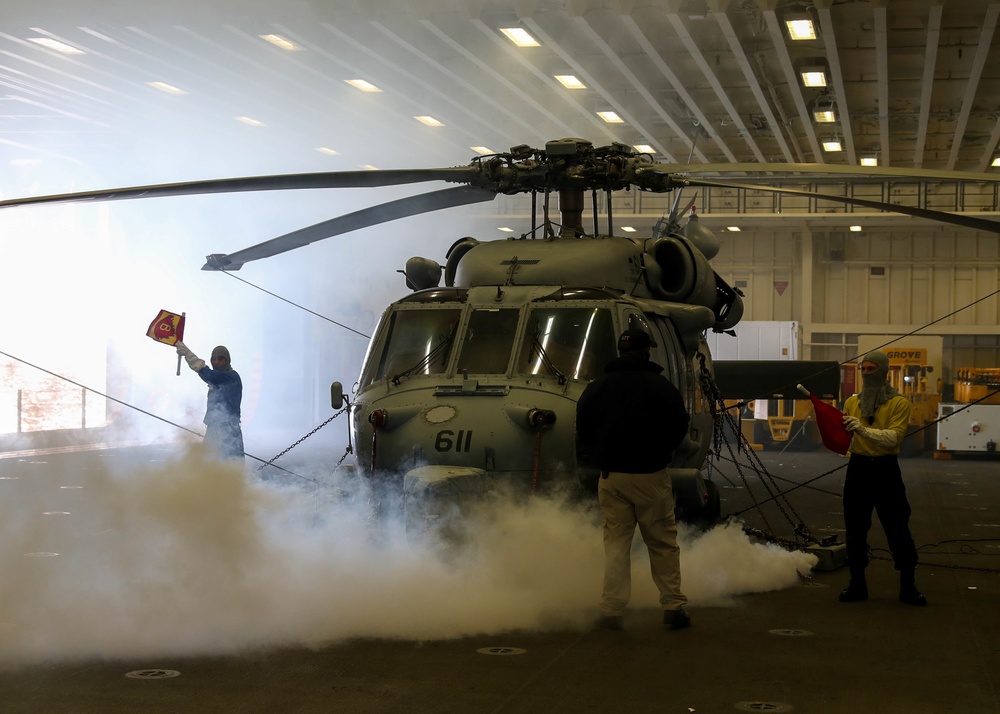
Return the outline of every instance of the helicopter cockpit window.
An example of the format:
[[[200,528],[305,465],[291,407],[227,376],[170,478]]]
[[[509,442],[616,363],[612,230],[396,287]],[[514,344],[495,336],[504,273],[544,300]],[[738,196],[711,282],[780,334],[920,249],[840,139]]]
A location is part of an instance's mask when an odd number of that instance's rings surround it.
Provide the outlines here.
[[[472,309],[456,366],[458,372],[466,371],[471,374],[506,374],[512,346],[516,337],[516,330],[520,312],[515,309]]]
[[[447,369],[452,350],[452,339],[461,315],[461,309],[437,309],[433,310],[397,310],[388,317],[388,329],[377,360],[371,360],[363,383],[367,384],[382,379],[443,373]],[[370,369],[377,364],[377,369],[372,375]]]
[[[606,308],[562,308],[535,309],[530,312],[526,325],[526,329],[515,371],[519,374],[542,375],[553,375],[569,379],[591,380],[603,372],[604,365],[617,357],[616,342],[611,313]]]

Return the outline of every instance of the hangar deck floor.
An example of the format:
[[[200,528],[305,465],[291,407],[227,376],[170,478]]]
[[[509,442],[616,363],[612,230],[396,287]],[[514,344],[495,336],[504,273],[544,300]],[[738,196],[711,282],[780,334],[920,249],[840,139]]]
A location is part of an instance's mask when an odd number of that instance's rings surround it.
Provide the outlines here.
[[[222,712],[456,712],[669,712],[784,711],[844,714],[861,712],[986,714],[1000,712],[1000,473],[997,461],[971,460],[936,461],[925,455],[902,460],[913,512],[911,526],[922,557],[917,583],[930,601],[925,609],[897,603],[895,573],[889,560],[876,559],[869,568],[871,599],[865,603],[839,604],[836,595],[846,582],[846,570],[818,571],[798,585],[771,592],[741,595],[724,605],[690,604],[694,627],[680,632],[663,632],[655,608],[630,609],[623,633],[587,629],[515,630],[469,637],[419,641],[389,637],[359,637],[308,647],[262,647],[236,654],[111,657],[97,653],[19,662],[2,641],[23,636],[11,615],[13,598],[23,596],[18,579],[31,578],[31,568],[12,567],[8,554],[0,594],[0,653],[9,661],[0,663],[0,711],[4,714]],[[41,461],[84,476],[97,457],[126,465],[152,459],[150,449],[134,449],[0,458],[0,489],[26,482]],[[842,469],[791,495],[797,512],[817,535],[828,535],[839,530]],[[828,453],[762,452],[762,461],[787,487],[843,465]],[[723,513],[740,511],[751,502],[733,470],[722,481]],[[33,500],[5,509],[5,518],[37,508]],[[886,547],[877,523],[871,540],[874,548]],[[37,533],[39,552],[59,546]],[[8,488],[3,500],[17,499],[20,492]],[[400,593],[399,608],[407,608],[406,593]],[[754,525],[755,514],[746,513],[747,525]]]

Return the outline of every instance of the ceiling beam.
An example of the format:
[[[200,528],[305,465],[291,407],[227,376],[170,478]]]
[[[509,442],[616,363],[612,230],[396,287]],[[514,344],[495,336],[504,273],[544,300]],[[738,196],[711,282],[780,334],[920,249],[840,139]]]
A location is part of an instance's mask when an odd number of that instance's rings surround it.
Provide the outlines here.
[[[599,94],[604,102],[614,110],[632,129],[650,140],[657,151],[665,156],[670,156],[663,146],[655,142],[652,131],[642,125],[634,115],[606,89],[568,52],[559,45],[554,38],[545,32],[535,19],[529,18],[522,18],[522,23],[549,49],[556,53],[579,77],[586,84],[588,88]],[[574,90],[567,90],[560,86],[558,91],[574,93]],[[596,118],[596,110],[592,108],[589,113]],[[620,135],[615,141],[621,141]],[[628,141],[624,143],[632,144],[634,142]]]
[[[595,113],[590,111],[581,104],[552,77],[539,69],[516,47],[501,36],[489,25],[479,19],[471,19],[473,25],[505,52],[513,60],[531,73],[548,88],[553,98],[560,98],[582,115],[591,126],[614,142],[622,141],[609,127],[606,123],[599,119]],[[530,101],[527,94],[522,89],[517,91],[522,101]],[[536,24],[532,20],[522,17],[522,22]],[[572,131],[576,135],[579,131]]]
[[[702,112],[682,81],[670,68],[660,54],[645,35],[635,18],[631,16],[623,16],[622,21],[643,50],[645,55],[665,77],[697,120],[695,125],[701,129],[712,139],[727,158],[731,161],[737,161],[734,155],[729,149],[710,121]],[[690,138],[681,129],[676,129],[678,135],[685,139],[694,152],[695,156],[704,157],[703,153],[695,145],[695,141]]]
[[[694,146],[683,130],[656,100],[640,80],[625,64],[609,45],[597,33],[591,25],[591,21],[582,17],[572,18],[581,30],[602,52],[611,64],[616,67],[659,117],[673,130],[676,135],[687,143],[689,147]],[[679,162],[653,135],[645,137],[656,150],[673,163]],[[698,157],[703,156],[699,150]]]
[[[914,167],[918,168],[922,167],[927,135],[937,55],[940,40],[941,22],[943,7],[943,0],[933,0],[929,10],[924,62],[924,70],[921,85],[921,92],[919,108],[919,120],[914,152]]]
[[[956,163],[963,141],[968,122],[982,75],[990,49],[1000,10],[1000,3],[993,2],[988,6],[982,26],[982,30],[979,43],[966,87],[966,91],[956,126],[951,150],[946,168],[951,171]]]
[[[887,21],[887,7],[888,0],[873,0],[873,4],[876,47],[878,110],[880,133],[880,160],[882,164],[887,166],[891,165],[890,148],[890,125],[888,50]]]
[[[857,165],[853,134],[842,69],[837,48],[836,39],[830,8],[834,0],[814,0],[820,20],[820,31],[832,77],[835,93],[838,119],[841,127],[842,137],[847,154],[848,164]]]
[[[760,0],[760,6],[780,64],[785,75],[786,81],[803,126],[803,132],[808,140],[812,149],[815,162],[820,163],[825,163],[825,159],[819,145],[811,116],[806,106],[801,87],[800,80],[792,64],[785,42],[785,38],[775,11],[778,0]]]
[[[708,5],[729,45],[731,51],[738,63],[751,90],[767,120],[770,129],[782,152],[786,162],[793,162],[794,160],[784,137],[782,126],[775,118],[773,111],[753,70],[726,12],[732,0],[708,0]]]
[[[742,137],[757,159],[763,164],[766,160],[744,123],[742,118],[738,112],[699,48],[678,14],[670,13],[667,17],[681,41],[705,77],[737,127]]]

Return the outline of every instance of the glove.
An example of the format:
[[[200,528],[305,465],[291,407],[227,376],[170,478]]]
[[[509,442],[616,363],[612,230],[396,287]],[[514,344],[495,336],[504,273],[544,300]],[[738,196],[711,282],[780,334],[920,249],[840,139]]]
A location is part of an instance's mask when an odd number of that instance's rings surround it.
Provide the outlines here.
[[[190,349],[180,341],[175,342],[177,353],[185,358],[189,366],[193,371],[198,372],[207,365],[205,362],[192,353]]]
[[[861,437],[887,448],[893,448],[897,446],[902,437],[900,433],[891,429],[876,429],[864,426],[860,426],[855,433]]]
[[[844,415],[843,420],[843,425],[846,431],[853,432],[862,427],[861,421],[856,417],[849,415]]]

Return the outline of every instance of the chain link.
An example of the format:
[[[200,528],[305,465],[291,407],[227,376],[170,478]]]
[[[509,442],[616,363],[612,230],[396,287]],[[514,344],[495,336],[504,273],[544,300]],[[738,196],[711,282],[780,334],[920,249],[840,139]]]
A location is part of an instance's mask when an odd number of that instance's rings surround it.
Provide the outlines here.
[[[340,415],[347,411],[347,406],[333,415],[328,419],[300,438],[281,452],[256,469],[257,473],[268,466],[270,466],[282,456],[289,452],[297,446],[329,424]],[[353,452],[351,444],[349,443],[345,453],[337,464],[338,468],[349,454]]]

